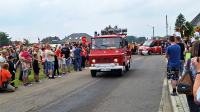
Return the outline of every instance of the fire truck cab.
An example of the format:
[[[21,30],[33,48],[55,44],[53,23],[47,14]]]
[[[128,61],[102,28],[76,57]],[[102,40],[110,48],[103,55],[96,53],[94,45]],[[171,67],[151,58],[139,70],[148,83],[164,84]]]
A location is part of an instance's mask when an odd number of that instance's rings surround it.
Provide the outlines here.
[[[114,72],[120,75],[121,75],[125,72],[123,71],[127,71],[130,69],[131,59],[131,52],[128,48],[128,43],[125,38],[126,38],[126,35],[118,34],[111,34],[113,35],[109,35],[95,36],[95,37],[91,39],[91,47],[89,57],[90,68],[91,74],[92,77],[96,77],[98,72]]]

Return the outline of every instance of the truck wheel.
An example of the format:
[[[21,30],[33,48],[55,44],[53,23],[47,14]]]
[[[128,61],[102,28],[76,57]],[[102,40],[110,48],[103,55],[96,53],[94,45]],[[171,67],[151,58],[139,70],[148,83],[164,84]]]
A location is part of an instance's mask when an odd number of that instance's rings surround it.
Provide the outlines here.
[[[130,61],[129,64],[125,66],[126,71],[129,71],[130,67]]]
[[[118,73],[119,78],[120,77],[123,76],[124,72],[123,70],[118,70],[119,75]]]
[[[91,75],[92,77],[96,77],[97,72],[93,70],[91,70]]]
[[[158,54],[162,55],[162,51]]]
[[[153,53],[150,51],[148,51],[148,54],[151,55]]]

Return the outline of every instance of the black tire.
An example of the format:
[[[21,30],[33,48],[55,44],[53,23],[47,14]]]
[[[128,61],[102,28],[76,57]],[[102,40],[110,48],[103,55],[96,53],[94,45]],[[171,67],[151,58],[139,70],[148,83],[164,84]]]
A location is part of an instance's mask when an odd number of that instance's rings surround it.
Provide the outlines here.
[[[143,56],[144,54],[142,52],[138,52],[139,55]]]
[[[158,54],[162,55],[162,51]]]
[[[93,70],[91,70],[91,75],[92,77],[96,77],[97,72]]]
[[[125,66],[126,71],[129,71],[130,69],[130,61],[129,64]]]
[[[151,55],[153,53],[150,51],[148,51],[148,54]]]
[[[123,76],[124,73],[123,70],[118,70],[118,72],[117,72],[119,77]]]

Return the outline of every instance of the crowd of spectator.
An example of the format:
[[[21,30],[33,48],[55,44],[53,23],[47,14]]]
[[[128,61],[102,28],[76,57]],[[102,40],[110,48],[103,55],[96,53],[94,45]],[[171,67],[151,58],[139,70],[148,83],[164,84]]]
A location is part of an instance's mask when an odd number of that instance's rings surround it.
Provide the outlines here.
[[[29,75],[32,73],[30,72],[34,73],[34,80],[36,83],[40,82],[39,76],[44,73],[46,77],[50,79],[55,79],[55,77],[61,77],[68,74],[69,73],[73,70],[76,71],[82,71],[86,66],[88,62],[88,57],[89,49],[88,45],[76,43],[67,43],[65,44],[55,46],[57,47],[52,47],[48,44],[43,45],[37,44],[30,46],[20,45],[19,47],[13,46],[11,46],[7,48],[0,49],[0,90],[2,91],[13,92],[15,91],[17,87],[14,82],[18,80],[22,82],[24,86],[31,86],[32,84],[29,79]],[[19,75],[19,79],[16,79],[16,75]]]
[[[169,41],[170,45],[166,48],[166,57],[168,62],[167,67],[167,75],[168,79],[171,79],[171,83],[173,90],[171,93],[172,96],[176,96],[180,94],[177,93],[183,94],[186,94],[187,100],[189,106],[190,112],[200,112],[200,108],[199,103],[200,105],[200,99],[198,102],[197,96],[198,94],[200,95],[200,91],[199,90],[199,93],[196,91],[199,89],[200,90],[200,61],[199,63],[200,51],[200,33],[199,35],[200,30],[199,29],[195,29],[193,37],[192,36],[190,40],[184,40],[179,31],[180,30],[176,30],[176,33],[172,36],[169,37]],[[186,75],[188,76],[190,77],[186,77]],[[181,82],[184,81],[186,82]]]

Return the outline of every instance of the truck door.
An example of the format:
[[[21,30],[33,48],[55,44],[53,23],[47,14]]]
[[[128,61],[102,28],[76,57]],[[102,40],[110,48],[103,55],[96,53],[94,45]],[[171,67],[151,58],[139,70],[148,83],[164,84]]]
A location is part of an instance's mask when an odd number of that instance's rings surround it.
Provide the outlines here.
[[[150,46],[150,49],[152,53],[155,53],[156,51],[156,43],[157,42],[153,41]]]
[[[125,54],[125,59],[124,61],[127,65],[127,63],[130,58],[131,54],[131,50],[129,49],[128,42],[124,39],[122,40],[124,52]]]
[[[159,41],[155,41],[155,53],[161,53],[161,46]]]

